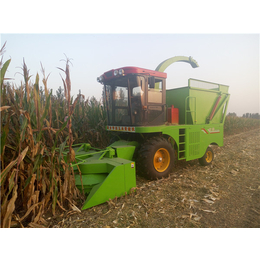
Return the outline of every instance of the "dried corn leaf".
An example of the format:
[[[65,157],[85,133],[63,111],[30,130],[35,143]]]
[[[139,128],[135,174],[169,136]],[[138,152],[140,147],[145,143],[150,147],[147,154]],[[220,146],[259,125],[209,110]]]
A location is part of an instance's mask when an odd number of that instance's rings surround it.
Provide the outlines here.
[[[203,210],[202,208],[202,211],[210,213],[216,213],[216,210],[212,211],[213,210]]]
[[[27,146],[21,153],[18,157],[18,161],[17,164],[19,167],[19,165],[24,158],[28,150],[29,146]]]
[[[12,106],[4,106],[0,107],[0,112],[4,111],[10,108]]]
[[[204,201],[210,204],[213,204],[214,202],[214,201],[207,199],[201,199]]]
[[[238,172],[235,170],[231,170],[230,173],[234,176],[236,176]]]
[[[29,214],[30,214],[33,209],[39,205],[40,205],[44,202],[40,202],[36,204],[35,204],[30,207],[22,218],[20,218],[21,223]]]
[[[7,206],[7,208],[1,227],[4,228],[9,228],[11,224],[12,214],[15,208],[15,202],[17,198],[17,191],[18,185],[16,184],[13,190],[12,198],[10,200]]]
[[[42,212],[43,205],[41,205],[37,215],[34,219],[33,222],[36,223],[40,220],[41,215],[43,214],[43,210]]]
[[[109,210],[104,214],[102,215],[106,215],[112,211],[110,210]]]
[[[18,158],[17,159],[9,163],[7,167],[1,172],[1,176],[0,185],[1,187],[2,185],[3,184],[8,173],[17,162]]]
[[[57,199],[57,203],[60,208],[65,211],[67,210],[62,206],[58,200]]]
[[[78,206],[77,208],[75,204],[70,201],[72,200],[70,200],[67,198],[66,198],[69,202],[69,204],[73,211],[75,211],[81,213],[81,210],[78,209]]]
[[[198,216],[194,217],[195,222],[196,221],[198,221],[202,218]]]
[[[14,216],[19,224],[20,224],[21,228],[24,228],[23,224],[22,224],[20,219],[18,215],[14,215]]]
[[[40,218],[40,222],[45,226],[49,225],[48,224],[48,222],[44,219],[41,217]]]
[[[218,198],[213,197],[211,194],[207,194],[209,195],[205,195],[204,197],[209,199],[210,200],[214,201],[220,199]]]
[[[11,225],[10,226],[11,228],[16,227],[18,227],[19,223],[18,221],[11,221]]]
[[[35,223],[31,222],[33,223],[29,223],[28,226],[34,228],[47,228],[45,226]]]

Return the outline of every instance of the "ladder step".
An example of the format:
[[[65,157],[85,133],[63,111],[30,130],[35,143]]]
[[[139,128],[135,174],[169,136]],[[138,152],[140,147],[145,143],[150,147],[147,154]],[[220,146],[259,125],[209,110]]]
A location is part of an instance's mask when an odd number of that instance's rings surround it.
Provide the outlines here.
[[[185,128],[183,129],[179,129],[179,149],[182,149],[178,151],[178,160],[184,160],[185,158],[185,143],[186,145],[185,138],[186,134],[186,130]]]

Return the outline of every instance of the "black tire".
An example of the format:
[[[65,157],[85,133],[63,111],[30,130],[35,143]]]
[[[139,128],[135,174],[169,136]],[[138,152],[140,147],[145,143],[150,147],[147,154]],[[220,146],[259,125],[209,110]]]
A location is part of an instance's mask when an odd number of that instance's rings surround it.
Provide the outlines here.
[[[212,162],[214,158],[214,153],[211,147],[208,147],[203,157],[202,156],[199,160],[200,165],[205,166],[210,165]]]
[[[137,169],[140,170],[143,176],[148,179],[153,180],[164,178],[169,176],[174,163],[174,150],[171,144],[165,139],[161,137],[155,137],[150,139],[143,144],[141,146],[138,153],[137,165]]]

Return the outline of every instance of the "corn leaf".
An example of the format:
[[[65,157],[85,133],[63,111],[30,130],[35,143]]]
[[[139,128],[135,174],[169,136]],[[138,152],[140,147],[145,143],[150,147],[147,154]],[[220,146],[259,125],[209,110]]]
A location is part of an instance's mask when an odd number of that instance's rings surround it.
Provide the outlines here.
[[[11,59],[10,59],[6,61],[0,71],[0,86],[2,90],[2,86],[4,81],[4,77],[9,65],[11,61]]]
[[[59,159],[58,157],[59,163],[61,163],[62,155],[63,152],[65,148],[67,141],[69,137],[67,136],[64,142],[60,145],[59,150]]]
[[[62,126],[59,130],[59,131],[56,132],[56,135],[55,142],[52,148],[52,152],[56,149],[58,138],[59,133],[64,130],[64,129],[67,125],[70,118],[69,116],[65,122],[64,122]]]
[[[0,150],[1,156],[1,160],[3,160],[4,147],[5,147],[6,141],[9,131],[9,124],[11,115],[9,112],[7,119],[7,121],[5,122],[7,122],[3,128],[2,126],[1,141],[1,152]]]
[[[4,106],[0,107],[0,112],[4,111],[10,108],[12,106]]]
[[[39,89],[39,77],[38,73],[37,73],[34,86],[34,99],[36,112],[37,128],[39,132],[40,130],[40,107],[39,109],[40,104]]]
[[[8,129],[3,128],[2,130],[1,137],[1,148],[0,155],[2,158],[2,155],[4,148],[6,140],[8,133]]]
[[[40,130],[39,134],[37,138],[37,142],[38,141],[41,139],[42,133],[41,129],[43,125],[43,122],[47,115],[49,110],[50,102],[50,100],[51,96],[52,90],[47,98],[45,107],[43,115],[41,116],[39,124],[40,124]]]
[[[27,152],[29,148],[29,146],[27,146],[21,153],[18,157],[18,162],[17,163],[19,167],[20,162],[23,160],[26,155]]]
[[[9,163],[8,165],[1,173],[0,185],[1,187],[3,182],[4,183],[6,177],[9,172],[16,163],[17,163],[18,159],[17,157],[16,159]]]
[[[12,198],[10,200],[7,206],[7,210],[4,217],[2,225],[2,228],[9,228],[11,224],[11,222],[12,214],[15,208],[15,202],[17,198],[17,193],[18,185],[16,184],[15,188],[13,190]]]

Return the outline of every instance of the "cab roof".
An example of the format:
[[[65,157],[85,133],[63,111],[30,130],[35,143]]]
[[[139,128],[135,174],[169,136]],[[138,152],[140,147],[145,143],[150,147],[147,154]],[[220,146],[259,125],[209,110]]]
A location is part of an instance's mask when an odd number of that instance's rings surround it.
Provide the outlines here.
[[[131,74],[138,74],[151,76],[163,78],[167,78],[167,73],[152,70],[136,67],[120,67],[122,68],[114,69],[110,70],[106,72],[102,75],[105,81],[122,76],[125,76]],[[117,75],[114,74],[115,71],[117,71]],[[121,71],[121,74],[119,74],[119,71]]]

